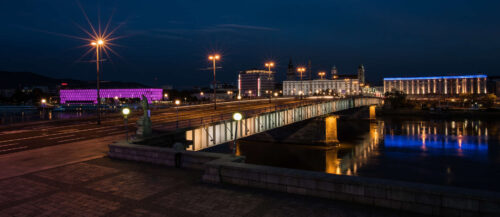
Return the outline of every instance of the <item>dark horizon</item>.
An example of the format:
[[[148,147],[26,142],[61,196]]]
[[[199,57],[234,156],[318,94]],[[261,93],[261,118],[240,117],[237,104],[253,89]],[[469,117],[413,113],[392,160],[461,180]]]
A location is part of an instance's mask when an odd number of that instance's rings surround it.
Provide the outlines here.
[[[264,62],[271,60],[276,61],[279,81],[284,79],[289,59],[292,58],[295,65],[305,65],[311,59],[314,74],[321,70],[329,72],[334,64],[341,74],[355,74],[359,64],[365,64],[367,81],[380,85],[383,77],[394,77],[440,75],[484,74],[498,77],[500,69],[497,63],[499,57],[500,16],[496,12],[499,2],[447,1],[400,2],[391,0],[377,3],[366,1],[338,1],[326,3],[322,1],[292,1],[276,2],[254,1],[250,3],[226,1],[214,2],[191,2],[187,1],[144,3],[137,1],[104,2],[98,1],[85,1],[79,2],[96,27],[100,16],[103,26],[113,13],[111,28],[120,26],[115,36],[126,36],[117,40],[113,48],[119,55],[111,55],[112,62],[103,63],[102,80],[121,81],[133,81],[154,86],[171,85],[175,87],[198,86],[208,86],[213,79],[211,71],[203,69],[211,66],[206,56],[217,50],[222,56],[221,69],[217,71],[217,81],[235,83],[238,71],[254,68],[264,68]],[[52,77],[91,80],[95,80],[95,67],[92,55],[88,55],[80,61],[77,60],[85,53],[88,42],[62,35],[87,37],[77,25],[90,29],[77,1],[59,1],[47,2],[27,1],[4,2],[1,12],[3,30],[0,34],[0,71],[28,71]]]

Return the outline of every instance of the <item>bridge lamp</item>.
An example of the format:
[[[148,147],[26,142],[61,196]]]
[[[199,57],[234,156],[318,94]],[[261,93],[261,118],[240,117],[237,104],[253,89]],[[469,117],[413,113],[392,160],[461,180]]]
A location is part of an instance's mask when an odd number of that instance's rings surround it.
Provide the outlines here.
[[[238,112],[237,112],[233,114],[233,118],[236,122],[237,120],[236,124],[234,136],[233,147],[233,154],[236,154],[236,145],[238,144],[236,144],[238,128],[238,124],[239,122],[242,118],[242,114]]]
[[[175,106],[176,110],[176,130],[179,126],[179,117],[178,106],[180,105],[181,101],[178,99],[176,99],[175,102],[176,108]]]
[[[128,116],[130,113],[130,109],[128,107],[124,107],[122,110],[122,113],[124,117],[124,123],[126,134],[126,140],[128,143]]]
[[[233,114],[233,119],[237,121],[240,121],[242,118],[242,114],[238,112]]]

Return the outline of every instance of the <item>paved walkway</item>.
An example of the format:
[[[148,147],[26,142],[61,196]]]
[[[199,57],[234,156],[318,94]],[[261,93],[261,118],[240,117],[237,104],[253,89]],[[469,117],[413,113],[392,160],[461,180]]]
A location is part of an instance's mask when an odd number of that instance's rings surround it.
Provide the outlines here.
[[[336,201],[288,194],[276,192],[231,186],[205,184],[201,182],[202,171],[171,168],[110,159],[104,157],[87,161],[63,166],[0,180],[0,216],[177,216],[215,216],[219,217],[230,216],[284,216],[288,217],[305,216],[418,216],[396,211],[352,204]]]
[[[113,142],[124,138],[124,135],[115,135],[113,136],[103,137],[96,139],[87,140],[78,142],[69,143],[62,145],[51,146],[3,155],[0,155],[0,179],[11,177],[42,170],[79,162],[86,161],[92,159],[101,158],[107,155],[108,150],[108,145]]]

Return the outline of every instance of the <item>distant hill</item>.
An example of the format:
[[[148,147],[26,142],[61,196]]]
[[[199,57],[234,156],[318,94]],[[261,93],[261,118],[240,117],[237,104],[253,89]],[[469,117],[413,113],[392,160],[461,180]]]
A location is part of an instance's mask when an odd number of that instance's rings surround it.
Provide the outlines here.
[[[95,88],[96,84],[96,81],[86,81],[71,79],[61,79],[53,78],[45,76],[30,72],[14,72],[0,71],[0,89],[13,89],[26,87],[39,86],[46,86],[50,89],[55,89],[63,83],[68,84],[62,88],[80,88],[84,89],[89,88]],[[139,83],[131,82],[123,82],[105,81],[101,81],[101,88],[145,88],[150,87]]]

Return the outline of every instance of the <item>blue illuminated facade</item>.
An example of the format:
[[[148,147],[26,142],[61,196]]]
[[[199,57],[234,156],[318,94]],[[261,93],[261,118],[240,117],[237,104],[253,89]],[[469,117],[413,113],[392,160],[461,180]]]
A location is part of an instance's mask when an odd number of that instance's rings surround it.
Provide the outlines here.
[[[487,94],[487,75],[466,75],[464,76],[441,76],[419,77],[406,77],[384,78],[384,92],[389,92],[393,90],[401,91],[411,96],[416,97],[430,96],[434,95],[439,96],[456,96],[460,94]]]

